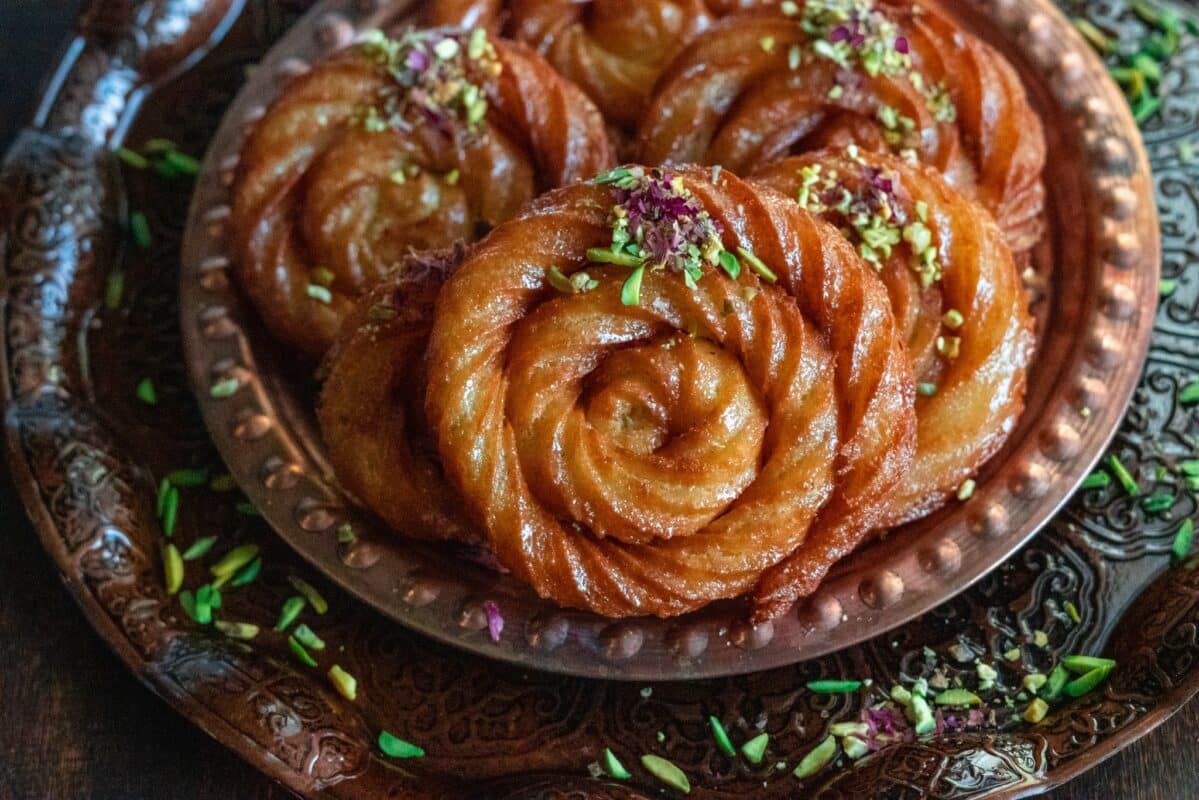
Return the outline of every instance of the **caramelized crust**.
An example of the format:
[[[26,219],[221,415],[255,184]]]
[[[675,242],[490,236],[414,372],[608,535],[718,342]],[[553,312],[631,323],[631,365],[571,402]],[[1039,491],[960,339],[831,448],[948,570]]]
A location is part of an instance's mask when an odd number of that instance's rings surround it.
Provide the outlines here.
[[[691,44],[662,75],[639,130],[635,156],[644,163],[689,162],[720,165],[745,175],[794,153],[853,142],[865,150],[911,152],[913,157],[940,170],[956,188],[978,201],[995,216],[1015,253],[1026,251],[1040,238],[1043,197],[1041,174],[1046,152],[1041,127],[1014,69],[989,46],[961,29],[931,1],[877,0],[877,16],[898,33],[880,46],[884,55],[898,59],[900,47],[911,66],[869,73],[857,54],[870,46],[838,42],[851,53],[843,62],[819,55],[815,48],[852,34],[849,23],[831,32],[809,33],[800,19],[772,13],[730,16]]]
[[[693,290],[674,272],[646,270],[637,305],[621,303],[629,267],[587,265],[587,249],[607,244],[615,192],[608,186],[578,185],[549,193],[479,243],[439,295],[429,348],[426,410],[446,472],[501,562],[548,599],[608,616],[675,615],[751,590],[765,571],[791,554],[805,562],[803,577],[820,576],[885,518],[888,495],[910,462],[916,438],[911,376],[883,285],[835,230],[769,189],[695,167],[677,171],[697,202],[720,224],[726,249],[746,248],[777,272],[777,283],[762,282],[748,267],[735,279],[709,268]],[[570,276],[585,267],[597,285],[588,292],[564,294],[550,286],[551,266]]]
[[[430,124],[366,124],[371,114],[397,103],[404,91],[385,65],[359,45],[345,50],[296,80],[258,122],[244,145],[234,195],[234,235],[237,277],[274,335],[314,357],[324,354],[355,299],[407,253],[472,241],[482,232],[514,215],[519,207],[543,190],[592,175],[611,164],[611,150],[596,109],[577,88],[562,78],[538,55],[520,44],[494,42],[500,74],[468,74],[482,88],[488,107],[485,124],[475,132],[449,115]]]

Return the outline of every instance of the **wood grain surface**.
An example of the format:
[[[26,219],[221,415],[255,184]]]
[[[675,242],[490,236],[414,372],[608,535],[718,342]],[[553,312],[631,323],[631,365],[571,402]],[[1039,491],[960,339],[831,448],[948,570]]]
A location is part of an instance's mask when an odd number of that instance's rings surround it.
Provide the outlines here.
[[[5,469],[0,471],[0,526],[4,540],[0,561],[0,800],[88,798],[92,800],[247,798],[280,798],[292,795],[246,765],[147,691],[95,634],[63,588],[48,558],[44,555]],[[1054,800],[1183,800],[1199,797],[1199,700],[1150,735],[1048,797]],[[29,116],[39,84],[78,13],[79,0],[0,0],[0,150],[6,148],[16,128]]]

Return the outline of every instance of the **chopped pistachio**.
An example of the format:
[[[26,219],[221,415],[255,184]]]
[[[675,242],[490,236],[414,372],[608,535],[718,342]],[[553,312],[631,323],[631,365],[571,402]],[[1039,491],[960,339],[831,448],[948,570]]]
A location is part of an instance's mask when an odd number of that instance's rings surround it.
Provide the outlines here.
[[[936,705],[953,706],[960,706],[965,707],[982,705],[982,701],[980,697],[969,690],[961,689],[950,689],[936,695],[935,700]]]
[[[308,602],[303,597],[297,596],[292,596],[285,601],[282,607],[280,615],[274,629],[277,631],[283,631],[290,627],[292,623],[296,620]]]
[[[836,751],[836,741],[833,736],[829,736],[804,756],[792,773],[798,779],[805,779],[817,774],[830,763]]]
[[[251,583],[258,575],[261,569],[262,561],[260,557],[253,560],[234,575],[230,581],[230,585],[234,587],[240,587]]]
[[[1178,400],[1182,405],[1193,405],[1199,402],[1199,380],[1190,383],[1185,386],[1179,391]]]
[[[916,388],[917,394],[927,397],[931,397],[937,395],[937,385],[933,383],[917,383]]]
[[[1049,708],[1047,703],[1039,698],[1035,698],[1027,707],[1022,717],[1028,722],[1034,724],[1040,723],[1044,719],[1048,712]]]
[[[775,273],[771,270],[751,251],[742,246],[738,246],[737,251],[741,257],[749,266],[751,270],[769,283],[776,283],[778,279]]]
[[[1083,481],[1080,488],[1086,490],[1101,488],[1105,488],[1110,485],[1111,479],[1107,472],[1101,470],[1097,470],[1086,477]]]
[[[627,780],[632,777],[628,771],[612,751],[610,748],[605,748],[601,761],[604,772],[613,779],[622,780]]]
[[[326,646],[325,642],[305,624],[301,623],[293,630],[293,637],[306,647],[315,650],[324,650]]]
[[[243,544],[228,551],[223,557],[210,567],[210,573],[216,578],[227,578],[255,559],[259,552],[259,547],[254,544]]]
[[[1141,502],[1142,508],[1148,513],[1155,514],[1170,510],[1174,506],[1175,499],[1172,495],[1165,493],[1155,493],[1142,499]]]
[[[1061,662],[1064,667],[1072,672],[1080,674],[1096,669],[1110,669],[1116,667],[1116,661],[1110,659],[1099,657],[1080,655],[1067,655],[1062,658]]]
[[[631,306],[639,305],[640,299],[640,289],[645,270],[644,263],[635,268],[626,280],[622,287],[621,296],[622,305]]]
[[[1124,489],[1130,496],[1135,497],[1139,496],[1140,492],[1140,487],[1136,480],[1116,455],[1113,454],[1109,456],[1109,464],[1113,473]]]
[[[240,387],[240,383],[237,378],[229,377],[221,380],[213,384],[210,388],[210,396],[214,398],[221,399],[228,398],[234,395]]]
[[[307,651],[301,643],[293,636],[288,636],[288,644],[293,653],[304,664],[311,667],[317,667],[318,663]]]
[[[213,624],[216,629],[230,638],[242,640],[247,640],[255,638],[260,631],[260,627],[252,623],[236,622],[232,622],[221,620],[215,620]]]
[[[332,303],[332,294],[329,289],[325,286],[313,283],[309,283],[306,288],[306,292],[308,297],[322,303],[327,305]]]
[[[857,760],[865,756],[870,752],[870,748],[865,740],[856,736],[848,736],[841,740],[842,750],[848,759]]]
[[[861,681],[855,680],[845,680],[827,679],[808,682],[805,687],[813,693],[822,694],[829,694],[850,693],[858,691],[861,687]]]
[[[1031,673],[1024,676],[1022,683],[1023,688],[1034,695],[1045,685],[1049,677],[1041,673]]]
[[[146,250],[152,246],[152,237],[149,225],[146,217],[143,212],[138,211],[132,213],[129,218],[129,230],[134,242],[139,249]]]
[[[380,732],[377,742],[380,750],[389,757],[402,759],[423,757],[426,753],[422,748],[399,738],[384,730]]]
[[[323,615],[328,611],[328,603],[318,591],[317,589],[303,579],[293,575],[289,575],[287,580],[296,591],[301,594],[318,614]]]
[[[971,478],[963,482],[959,488],[957,494],[957,498],[961,501],[965,501],[973,496],[976,486],[976,481]]]
[[[942,319],[945,326],[951,330],[955,330],[961,327],[964,323],[964,317],[961,312],[955,309],[951,309],[944,314]]]
[[[327,675],[332,684],[342,696],[351,701],[355,701],[357,696],[357,681],[355,677],[343,669],[339,665],[335,664],[328,670]]]
[[[1186,518],[1183,522],[1175,536],[1172,543],[1172,557],[1175,563],[1180,563],[1188,557],[1192,549],[1194,536],[1193,526],[1193,522],[1190,518]]]
[[[1041,697],[1048,701],[1055,701],[1060,698],[1061,694],[1069,680],[1069,672],[1063,665],[1059,663],[1050,674],[1046,684],[1039,693]]]
[[[849,736],[867,736],[869,733],[869,726],[863,722],[840,722],[831,724],[828,729],[830,734],[841,738]]]
[[[195,540],[183,553],[181,558],[185,561],[189,561],[201,558],[208,553],[216,542],[218,537],[214,536],[207,536]]]
[[[960,354],[960,349],[961,341],[960,337],[948,336],[938,336],[936,340],[936,349],[938,353],[948,360],[956,359]]]
[[[1045,631],[1038,629],[1033,632],[1033,642],[1036,647],[1043,648],[1048,645],[1048,636]]]
[[[1177,290],[1177,281],[1172,279],[1162,279],[1159,283],[1159,296],[1162,298],[1166,298],[1172,295]]]
[[[184,575],[184,567],[183,560],[178,549],[174,544],[166,543],[162,549],[165,581],[167,593],[171,595],[178,593],[182,586]]]
[[[1067,614],[1075,624],[1079,624],[1081,621],[1081,615],[1075,604],[1071,601],[1068,600],[1064,602],[1064,608]]]
[[[152,406],[157,405],[158,400],[156,390],[153,382],[151,378],[147,377],[141,380],[137,385],[136,390],[136,394],[139,400],[145,404]]]
[[[166,493],[161,516],[161,523],[164,536],[169,537],[173,535],[177,522],[180,497],[177,487],[170,486]]]
[[[760,764],[764,757],[766,748],[769,741],[769,734],[763,732],[743,743],[740,749],[742,753],[749,762],[755,765]]]
[[[728,735],[727,731],[719,719],[714,715],[709,717],[709,725],[713,736],[720,750],[726,755],[735,757],[736,751]]]
[[[689,781],[686,776],[678,767],[668,760],[652,754],[641,755],[641,763],[647,771],[666,785],[684,794],[689,794],[691,789]]]
[[[1080,697],[1092,691],[1105,681],[1112,671],[1112,667],[1098,667],[1071,681],[1064,686],[1064,693],[1070,697]]]

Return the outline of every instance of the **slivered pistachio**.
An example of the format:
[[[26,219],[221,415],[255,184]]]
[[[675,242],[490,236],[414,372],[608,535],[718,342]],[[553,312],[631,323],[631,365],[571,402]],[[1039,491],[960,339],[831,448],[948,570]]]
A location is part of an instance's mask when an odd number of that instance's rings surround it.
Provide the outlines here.
[[[306,581],[294,575],[288,575],[288,581],[292,587],[307,600],[317,614],[324,615],[328,610],[328,603],[318,590]]]
[[[720,750],[727,756],[735,756],[736,751],[732,743],[724,726],[718,718],[714,716],[709,716],[709,725],[714,738]]]
[[[738,246],[737,251],[743,261],[749,265],[750,269],[760,277],[770,283],[776,283],[778,279],[777,275],[757,256],[751,251],[742,246]]]
[[[605,748],[603,754],[601,763],[604,771],[609,777],[619,780],[627,780],[632,777],[628,771],[612,751],[611,749]]]
[[[254,544],[245,544],[234,548],[227,552],[223,557],[210,567],[210,573],[217,578],[227,578],[255,559],[259,552],[259,547]]]
[[[207,536],[195,540],[183,553],[181,558],[185,561],[189,561],[201,558],[209,552],[216,542],[218,537],[214,536]]]
[[[763,732],[743,743],[740,749],[745,758],[752,764],[756,765],[761,763],[764,757],[769,741],[769,734]]]
[[[261,570],[262,562],[260,557],[253,560],[234,575],[230,582],[230,586],[237,587],[245,586],[255,580]]]
[[[314,650],[324,650],[326,646],[325,642],[305,624],[301,623],[295,627],[292,633],[293,637],[307,648]]]
[[[836,741],[833,736],[828,736],[819,744],[805,755],[792,773],[798,779],[804,779],[814,776],[826,767],[831,761],[836,752]]]
[[[689,794],[691,788],[687,776],[675,764],[664,758],[651,754],[644,754],[640,759],[643,767],[651,774],[664,784],[684,794]]]
[[[303,597],[297,596],[293,596],[284,601],[279,617],[275,626],[275,631],[284,631],[292,625],[306,606],[307,602]]]
[[[385,730],[380,732],[377,742],[380,750],[386,755],[393,758],[403,759],[423,757],[426,753],[422,748],[397,737]]]
[[[260,631],[259,626],[251,623],[239,622],[233,622],[221,620],[215,620],[213,624],[216,629],[225,635],[233,639],[246,640],[252,639],[256,637]]]
[[[145,404],[152,406],[157,405],[157,395],[155,386],[151,378],[147,377],[141,380],[137,385],[136,390],[136,394],[139,400]]]
[[[1140,492],[1140,487],[1136,480],[1116,455],[1113,454],[1109,456],[1109,465],[1113,473],[1124,489],[1130,496],[1135,497],[1139,496]]]
[[[351,701],[355,701],[357,697],[357,681],[355,677],[335,663],[327,672],[327,676],[333,685],[342,696]],[[423,755],[423,750],[418,753],[412,755]]]
[[[184,577],[184,567],[183,560],[177,547],[173,544],[167,542],[162,549],[162,553],[165,581],[168,594],[173,595],[180,591]]]
[[[1183,521],[1172,542],[1172,558],[1175,564],[1185,561],[1190,554],[1193,544],[1194,535],[1193,522],[1189,517]]]
[[[311,667],[317,667],[318,663],[307,651],[301,643],[293,636],[288,636],[288,644],[293,653],[303,663]]]

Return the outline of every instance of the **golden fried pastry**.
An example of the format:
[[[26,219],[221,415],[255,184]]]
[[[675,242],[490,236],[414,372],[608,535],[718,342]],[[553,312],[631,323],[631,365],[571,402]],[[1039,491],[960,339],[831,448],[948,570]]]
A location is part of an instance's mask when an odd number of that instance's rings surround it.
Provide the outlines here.
[[[633,130],[646,106],[654,84],[661,72],[689,41],[712,24],[717,16],[743,5],[735,0],[583,0],[474,0],[435,0],[427,14],[443,22],[489,19],[509,37],[526,43],[543,53],[561,73],[581,86],[592,98],[610,123],[626,130]]]
[[[885,518],[890,493],[909,466],[915,443],[913,380],[885,288],[839,233],[779,193],[712,170],[689,166],[667,173],[625,166],[594,181],[550,192],[478,243],[439,294],[429,347],[426,409],[445,471],[501,563],[546,598],[611,617],[677,615],[751,590],[764,572],[790,555],[806,561],[805,577],[822,575]]]
[[[433,317],[433,305],[441,284],[463,258],[462,246],[444,251],[431,251],[406,259],[400,268],[381,281],[357,303],[343,325],[328,358],[328,368],[318,407],[318,418],[330,461],[341,484],[394,529],[412,538],[477,543],[481,538],[463,511],[461,500],[445,480],[424,415],[425,353]]]
[[[744,175],[800,151],[855,143],[863,149],[894,153],[934,166],[959,190],[982,203],[996,218],[1014,252],[1026,252],[1040,238],[1043,189],[1040,178],[1046,150],[1040,123],[1013,68],[991,47],[961,29],[930,0],[812,0],[793,4],[795,13],[776,12],[728,17],[691,44],[662,75],[639,131],[635,156],[644,163],[687,162],[718,164]]]
[[[355,299],[410,251],[433,249],[475,239],[543,190],[590,176],[610,165],[613,156],[596,109],[580,90],[559,76],[543,58],[520,44],[488,40],[482,31],[438,30],[410,31],[395,41],[379,33],[321,63],[291,84],[253,129],[244,145],[234,195],[235,264],[239,280],[273,334],[313,356],[324,354]]]
[[[915,461],[895,495],[891,526],[925,515],[951,495],[1004,443],[1022,412],[1026,370],[1032,355],[1033,336],[1027,296],[1009,249],[989,214],[948,185],[936,171],[887,155],[856,150],[824,151],[784,160],[757,178],[797,200],[800,205],[843,229],[868,261],[876,265],[886,283],[894,312],[905,335],[919,394],[916,403],[919,437]]]

